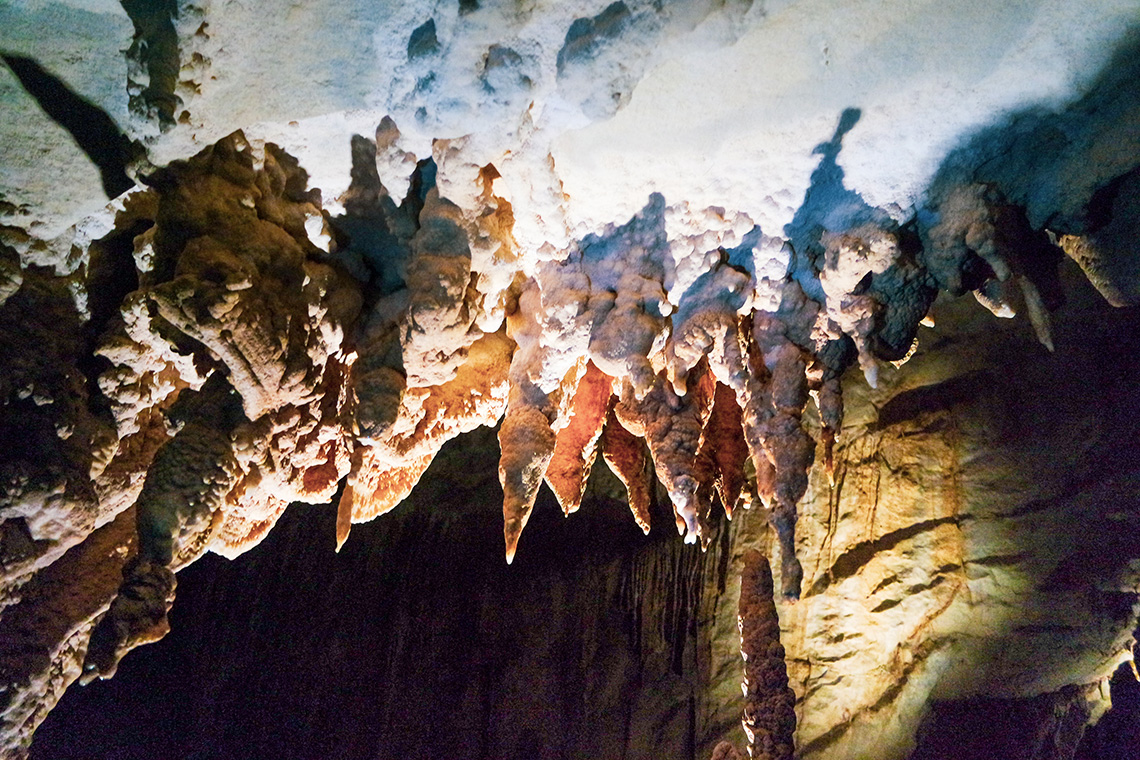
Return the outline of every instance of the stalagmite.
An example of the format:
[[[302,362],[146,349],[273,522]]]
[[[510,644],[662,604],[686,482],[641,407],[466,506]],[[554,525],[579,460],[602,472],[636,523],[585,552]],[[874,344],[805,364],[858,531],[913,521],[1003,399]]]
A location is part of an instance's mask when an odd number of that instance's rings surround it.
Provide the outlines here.
[[[742,684],[745,700],[742,722],[749,741],[748,755],[755,760],[792,760],[794,749],[794,736],[796,727],[795,694],[788,685],[784,648],[780,642],[780,625],[773,599],[773,582],[767,559],[756,550],[748,550],[744,556],[744,566],[742,571],[738,621],[741,639],[741,654],[745,664],[745,676]]]
[[[734,745],[726,741],[721,741],[714,749],[711,760],[745,760],[745,756],[740,753]]]

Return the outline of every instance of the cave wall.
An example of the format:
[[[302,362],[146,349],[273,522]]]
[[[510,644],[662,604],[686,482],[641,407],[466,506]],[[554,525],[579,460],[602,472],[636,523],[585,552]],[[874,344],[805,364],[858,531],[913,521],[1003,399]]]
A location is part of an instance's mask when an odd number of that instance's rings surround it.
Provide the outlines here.
[[[1132,418],[1139,402],[1114,351],[1135,339],[1135,314],[1105,311],[1085,284],[1068,280],[1068,303],[1057,311],[1059,336],[1055,355],[1035,346],[1025,324],[994,332],[960,300],[936,306],[934,338],[876,392],[859,385],[860,411],[850,410],[833,488],[817,473],[797,538],[805,555],[805,594],[799,603],[780,607],[793,684],[804,696],[798,744],[800,757],[905,756],[924,703],[980,696],[1015,698],[1055,692],[1070,684],[1092,685],[1089,702],[1104,701],[1103,680],[1128,656],[1136,598],[1129,521],[1136,519],[1136,433],[1113,422]]]
[[[707,552],[671,537],[663,492],[653,510],[661,525],[644,537],[628,519],[619,484],[598,468],[581,511],[567,520],[545,490],[528,531],[528,549],[508,568],[499,562],[497,447],[489,430],[450,443],[400,511],[355,529],[339,554],[334,553],[335,509],[295,505],[263,545],[233,562],[210,557],[182,572],[168,639],[129,655],[116,679],[69,692],[38,733],[31,757],[286,757],[705,758],[723,738],[741,744],[736,594],[743,552],[752,547],[778,552],[762,515],[750,509],[722,522]],[[1065,279],[1067,303],[1057,311],[1057,353],[1045,352],[1026,323],[1001,322],[965,299],[939,301],[925,346],[871,392],[857,373],[848,376],[850,404],[832,486],[820,467],[802,507],[798,548],[805,570],[803,597],[778,604],[791,684],[797,695],[799,758],[1070,758],[1087,721],[1109,708],[1108,678],[1130,652],[1137,600],[1135,521],[1140,519],[1139,440],[1134,426],[1117,426],[1140,411],[1133,385],[1138,313],[1111,309],[1070,265]]]
[[[383,646],[410,639],[399,605],[469,621],[493,609],[490,637],[509,640],[526,663],[444,689],[461,704],[480,700],[472,752],[529,754],[602,743],[648,753],[647,734],[685,756],[704,756],[736,730],[738,665],[734,581],[747,548],[773,558],[801,757],[906,756],[925,731],[966,700],[1060,700],[1091,720],[1105,708],[1107,676],[1129,655],[1135,608],[1133,373],[1140,223],[1140,6],[1132,0],[1028,2],[995,9],[971,3],[657,2],[323,4],[256,11],[234,1],[16,3],[0,9],[2,137],[0,152],[0,746],[15,757],[72,682],[112,676],[125,653],[168,634],[177,575],[209,552],[235,558],[266,540],[286,509],[333,523],[331,547],[421,559],[400,518],[356,550],[355,531],[397,509],[449,439],[497,425],[495,477],[461,511],[471,545],[434,506],[417,507],[427,536],[484,557],[497,531],[498,553],[463,602],[425,601],[400,585],[381,606],[388,627],[353,634]],[[591,521],[556,540],[525,526],[560,508],[576,526],[590,471],[615,471],[598,497],[633,511],[624,528]],[[569,609],[591,608],[599,626],[576,629],[580,614],[537,619],[515,638],[506,584],[534,606],[535,577],[549,577]],[[389,658],[376,702],[386,725],[429,668]],[[460,634],[451,629],[409,658],[463,671],[437,649]],[[530,723],[509,716],[525,690],[552,704]],[[577,654],[541,678],[554,636]],[[322,546],[300,554],[328,557],[334,603],[341,557]],[[599,683],[597,659],[610,657],[623,677]],[[502,656],[464,648],[479,672]],[[425,695],[422,709],[419,724],[444,710]],[[205,715],[203,736],[230,731]]]

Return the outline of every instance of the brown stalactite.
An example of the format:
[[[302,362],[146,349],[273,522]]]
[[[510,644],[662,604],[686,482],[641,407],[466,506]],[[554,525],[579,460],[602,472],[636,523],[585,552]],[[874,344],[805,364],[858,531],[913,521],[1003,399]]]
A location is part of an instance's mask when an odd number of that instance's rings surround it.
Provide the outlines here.
[[[298,161],[273,143],[252,144],[239,131],[148,176],[148,187],[121,201],[112,233],[68,254],[83,262],[59,276],[23,249],[0,245],[1,432],[26,438],[28,452],[0,458],[0,613],[15,604],[20,591],[119,515],[134,514],[138,556],[124,567],[121,590],[95,628],[86,660],[87,674],[109,676],[130,648],[162,637],[176,584],[173,572],[209,550],[232,558],[259,543],[291,502],[325,503],[345,483],[337,514],[336,547],[344,545],[352,525],[385,514],[408,496],[447,439],[499,420],[505,551],[509,563],[545,479],[567,515],[577,511],[598,452],[624,485],[634,521],[648,534],[653,468],[673,502],[676,526],[687,542],[711,545],[717,496],[731,520],[735,506],[758,496],[779,542],[782,594],[798,599],[803,572],[796,554],[797,516],[817,450],[802,418],[812,393],[820,418],[823,467],[835,486],[835,446],[843,424],[842,377],[856,362],[875,390],[882,360],[900,365],[917,350],[916,333],[940,286],[954,294],[969,293],[1000,317],[1024,310],[1040,343],[1055,350],[1051,311],[1060,305],[1056,239],[996,184],[963,175],[931,186],[928,216],[904,224],[882,209],[867,208],[835,229],[817,228],[798,254],[777,238],[749,245],[772,256],[763,276],[721,245],[691,236],[692,254],[673,258],[674,235],[660,194],[623,228],[545,248],[533,258],[514,242],[515,207],[494,193],[500,170],[486,159],[465,164],[464,139],[436,140],[429,162],[403,150],[394,120],[385,118],[372,138],[352,139],[352,185],[342,198],[346,213],[334,221]],[[742,581],[740,621],[749,695],[744,721],[758,758],[789,758],[795,724],[766,559],[750,551]],[[1136,303],[1135,273],[1129,270],[1139,175],[1131,168],[1087,201],[1084,219],[1068,219],[1059,244],[1113,305]],[[399,205],[380,181],[381,165],[407,167],[410,191]],[[116,254],[136,270],[112,277]],[[744,475],[749,458],[755,467],[755,493]],[[91,627],[97,613],[91,608],[76,628]],[[29,236],[5,226],[5,241]]]
[[[744,437],[741,420],[742,412],[737,403],[735,395],[729,387],[718,383],[710,416],[702,435],[701,451],[712,458],[716,467],[716,489],[728,518],[732,519],[734,509],[740,500],[745,488],[744,466],[749,453]]]
[[[94,628],[83,665],[84,674],[81,680],[86,683],[97,678],[109,678],[113,676],[122,657],[136,647],[159,640],[169,632],[168,613],[174,601],[176,582],[174,574],[167,566],[151,561],[136,559],[123,567],[124,580],[108,611]]]
[[[617,418],[628,431],[644,436],[658,476],[668,492],[673,505],[678,532],[689,542],[696,541],[699,535],[697,516],[700,507],[699,482],[693,468],[697,456],[703,426],[701,405],[696,393],[691,392],[679,398],[662,373],[657,376],[644,398],[637,399],[632,384],[625,384],[615,410]]]
[[[786,338],[787,326],[779,319],[757,312],[753,319],[757,346],[762,352],[772,374],[767,393],[769,407],[758,430],[763,450],[774,471],[773,483],[774,497],[769,519],[776,530],[781,545],[781,581],[783,594],[790,598],[799,598],[802,570],[795,553],[795,529],[797,518],[797,504],[807,490],[809,470],[814,459],[814,443],[803,428],[801,418],[808,399],[807,363],[802,351]]]
[[[529,520],[537,494],[555,450],[556,437],[547,418],[534,407],[525,406],[516,411],[508,410],[500,429],[499,440],[503,455],[500,461],[499,472],[504,494],[503,516],[506,560],[509,564],[513,561],[521,534]]]
[[[556,434],[555,449],[545,475],[546,481],[557,498],[564,514],[569,515],[577,510],[581,502],[587,480],[594,463],[603,427],[610,410],[613,385],[613,379],[603,373],[590,361],[576,390],[570,409],[570,418],[566,426]]]
[[[631,433],[620,422],[611,406],[603,432],[601,446],[604,460],[610,469],[626,488],[627,500],[635,521],[646,535],[650,530],[650,516],[651,492],[653,487],[649,456],[643,439]]]

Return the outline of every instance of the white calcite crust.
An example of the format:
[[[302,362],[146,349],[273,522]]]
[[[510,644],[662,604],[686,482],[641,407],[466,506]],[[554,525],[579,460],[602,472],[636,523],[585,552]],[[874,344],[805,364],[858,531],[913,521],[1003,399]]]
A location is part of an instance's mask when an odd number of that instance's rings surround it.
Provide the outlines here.
[[[272,10],[237,0],[177,0],[175,16],[129,16],[106,0],[37,0],[0,6],[0,51],[31,57],[106,122],[110,149],[54,113],[13,61],[0,71],[0,383],[3,430],[21,430],[28,447],[0,460],[1,612],[18,602],[18,589],[116,525],[115,574],[133,551],[117,602],[99,585],[67,620],[66,634],[44,633],[43,657],[20,660],[0,688],[58,697],[86,655],[75,639],[95,630],[87,671],[109,675],[127,649],[163,635],[176,570],[210,550],[232,558],[260,542],[290,502],[339,499],[336,546],[350,539],[350,528],[399,506],[449,439],[482,425],[499,425],[505,554],[512,561],[544,480],[568,515],[577,509],[598,453],[625,486],[635,522],[648,534],[655,472],[686,541],[707,547],[717,529],[714,507],[758,506],[778,537],[781,589],[788,599],[801,593],[796,521],[817,457],[836,486],[833,451],[844,424],[843,375],[858,364],[869,387],[916,352],[917,331],[939,292],[971,293],[997,316],[1024,315],[1052,351],[1058,243],[1115,306],[1137,303],[1134,227],[1140,124],[1127,82],[1113,84],[1114,52],[1140,16],[1140,0],[1040,0],[1006,4],[800,0],[379,2],[342,0]],[[0,727],[1,752],[22,752],[41,714],[23,700]]]

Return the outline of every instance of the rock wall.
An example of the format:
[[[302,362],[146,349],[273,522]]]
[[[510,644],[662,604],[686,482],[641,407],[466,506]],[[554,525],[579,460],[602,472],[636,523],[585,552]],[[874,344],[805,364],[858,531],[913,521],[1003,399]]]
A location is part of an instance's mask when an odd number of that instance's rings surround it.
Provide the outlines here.
[[[356,527],[339,555],[334,553],[334,508],[294,506],[262,546],[235,561],[205,560],[183,572],[169,638],[127,657],[117,678],[69,693],[37,734],[33,758],[117,753],[142,757],[158,748],[172,756],[316,757],[448,756],[470,758],[707,758],[721,739],[744,744],[736,605],[743,555],[749,548],[777,551],[774,537],[756,510],[737,511],[731,523],[722,520],[706,553],[673,537],[663,491],[652,507],[659,524],[645,537],[625,516],[621,487],[599,469],[579,511],[566,520],[550,492],[542,492],[528,534],[536,551],[522,553],[508,570],[498,558],[496,448],[491,432],[471,433],[445,449],[406,504],[383,520]],[[985,757],[1054,758],[1074,749],[1084,723],[1108,707],[1107,678],[1130,651],[1137,599],[1132,522],[1140,519],[1137,430],[1114,423],[1140,411],[1140,395],[1132,390],[1138,315],[1110,308],[1069,266],[1066,304],[1057,313],[1056,354],[1045,352],[1026,323],[1005,322],[995,331],[991,315],[965,299],[938,301],[926,344],[903,369],[885,371],[878,391],[867,391],[857,372],[848,377],[848,426],[836,450],[835,486],[818,466],[801,509],[799,550],[805,573],[802,599],[778,604],[791,686],[797,694],[797,757],[888,758]],[[1041,715],[1072,715],[1055,736]],[[972,756],[964,736],[986,736]],[[994,721],[1011,710],[1021,719]]]
[[[0,743],[16,756],[69,682],[111,677],[125,653],[166,635],[179,572],[209,552],[235,558],[265,540],[289,504],[336,502],[335,548],[352,546],[352,530],[400,506],[449,440],[487,425],[498,431],[498,500],[506,564],[525,556],[545,482],[565,516],[586,509],[591,471],[613,471],[606,492],[654,542],[664,525],[704,552],[686,566],[683,594],[698,664],[684,751],[704,753],[728,729],[732,578],[743,550],[759,547],[774,560],[802,757],[907,753],[929,700],[1056,698],[1095,718],[1100,685],[1126,652],[1133,623],[1132,452],[1131,327],[1140,286],[1135,238],[1140,158],[1140,7],[1134,2],[1030,2],[994,11],[969,4],[773,2],[394,3],[384,11],[349,0],[265,15],[233,2],[48,1],[0,8],[1,98],[14,116],[0,165],[0,399],[0,592]],[[38,58],[39,34],[80,24]],[[123,66],[76,66],[86,48]],[[652,598],[652,572],[631,585],[635,599]],[[649,564],[666,567],[687,550],[670,547]],[[507,732],[511,752],[533,742]]]

